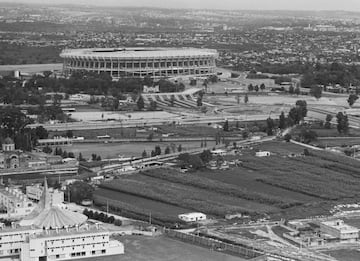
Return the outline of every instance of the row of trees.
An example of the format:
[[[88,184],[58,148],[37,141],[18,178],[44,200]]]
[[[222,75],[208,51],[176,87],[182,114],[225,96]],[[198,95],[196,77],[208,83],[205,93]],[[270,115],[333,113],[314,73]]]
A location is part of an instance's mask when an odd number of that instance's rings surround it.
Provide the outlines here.
[[[92,219],[97,220],[106,223],[113,224],[117,226],[121,226],[122,225],[122,221],[119,219],[115,219],[115,217],[111,215],[105,214],[103,212],[99,212],[95,211],[95,212],[91,210],[85,209],[82,213],[90,219]]]
[[[182,150],[182,145],[180,144],[176,147],[177,146],[173,143],[171,143],[170,146],[167,146],[164,151],[164,153],[165,155],[177,152],[181,152],[183,149]],[[155,146],[154,150],[151,151],[150,155],[151,157],[155,157],[162,154],[162,152],[161,147],[157,145],[158,146]],[[142,153],[142,158],[146,158],[149,156],[145,149]]]

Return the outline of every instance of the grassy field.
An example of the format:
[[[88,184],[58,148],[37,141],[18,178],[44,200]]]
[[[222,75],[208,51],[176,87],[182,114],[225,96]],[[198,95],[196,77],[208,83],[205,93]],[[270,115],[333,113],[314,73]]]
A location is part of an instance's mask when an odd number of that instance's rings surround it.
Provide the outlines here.
[[[95,153],[103,158],[103,159],[108,158],[120,157],[118,156],[121,155],[127,157],[135,156],[136,157],[140,157],[145,149],[146,153],[150,156],[152,150],[158,145],[160,146],[163,154],[164,154],[166,147],[170,146],[171,143],[174,143],[177,147],[181,144],[183,151],[185,151],[188,149],[201,148],[201,141],[195,141],[193,142],[163,142],[121,143],[103,143],[91,144],[93,143],[85,144],[74,144],[71,146],[65,146],[61,147],[68,152],[73,152],[77,156],[81,152],[84,158],[90,158],[91,154]],[[207,147],[210,149],[214,147],[216,141],[207,141]]]
[[[126,200],[123,194],[131,195],[142,199],[146,199],[178,207],[206,213],[213,216],[220,217],[228,213],[247,213],[255,215],[262,213],[268,213],[274,218],[299,218],[327,214],[333,205],[343,203],[358,202],[360,198],[359,188],[360,184],[360,162],[348,157],[324,151],[316,151],[310,150],[310,156],[289,157],[290,154],[298,154],[303,152],[304,148],[295,144],[277,141],[273,141],[257,145],[252,149],[244,149],[241,156],[237,156],[243,164],[226,171],[205,169],[185,174],[172,170],[164,169],[148,171],[130,176],[123,176],[113,182],[104,184],[103,190],[111,191],[111,195],[103,194],[102,196],[122,200],[140,207],[137,199]],[[273,156],[260,158],[254,156],[256,150],[269,150]],[[174,214],[169,211],[156,209],[170,216]],[[149,205],[149,209],[153,208]]]
[[[101,257],[101,261],[175,261],[244,261],[244,259],[209,250],[195,245],[185,243],[164,237],[123,236],[117,239],[125,244],[125,254],[121,255],[106,257]],[[89,258],[88,261],[98,261],[100,258]]]

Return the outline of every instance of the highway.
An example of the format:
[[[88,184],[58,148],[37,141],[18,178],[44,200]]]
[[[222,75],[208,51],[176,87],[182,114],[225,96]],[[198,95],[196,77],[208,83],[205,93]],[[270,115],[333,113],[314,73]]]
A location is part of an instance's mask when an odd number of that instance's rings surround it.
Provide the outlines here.
[[[324,121],[327,115],[329,114],[333,116],[333,119],[331,123],[336,124],[337,124],[336,115],[339,111],[335,112],[331,110],[327,110],[314,107],[308,107],[308,111],[313,113],[311,117],[319,119]],[[349,124],[350,127],[353,128],[359,129],[360,127],[360,118],[350,115],[346,115],[348,116]]]
[[[131,119],[120,121],[84,122],[71,122],[67,123],[47,124],[31,124],[26,127],[35,128],[39,126],[42,126],[49,131],[57,131],[78,130],[101,129],[136,127],[156,126],[170,124],[187,125],[198,124],[221,123],[227,120],[230,122],[240,121],[238,122],[251,121],[256,121],[265,120],[270,116],[267,114],[260,115],[248,115],[230,116],[225,115],[223,116],[197,116],[199,117],[189,116],[180,118],[168,119],[170,118],[148,119]]]

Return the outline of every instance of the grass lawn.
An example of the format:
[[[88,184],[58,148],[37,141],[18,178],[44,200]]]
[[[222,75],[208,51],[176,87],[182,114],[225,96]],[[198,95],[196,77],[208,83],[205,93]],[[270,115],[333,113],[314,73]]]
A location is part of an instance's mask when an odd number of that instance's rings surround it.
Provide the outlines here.
[[[158,237],[124,236],[117,239],[125,244],[125,254],[121,255],[106,257],[101,257],[101,261],[245,261],[245,259],[210,250],[209,249],[175,240],[163,236]],[[100,258],[89,258],[88,261],[98,261]]]
[[[360,252],[357,250],[341,249],[343,250],[339,250],[324,252],[324,253],[329,255],[335,258],[340,261],[359,261],[360,259]]]
[[[68,152],[73,152],[77,156],[81,152],[84,158],[90,158],[93,153],[100,155],[102,159],[119,157],[120,154],[125,157],[129,157],[133,156],[137,157],[141,157],[144,150],[150,155],[152,150],[158,145],[160,146],[163,154],[167,146],[170,146],[171,143],[174,143],[177,147],[181,144],[183,150],[192,149],[201,147],[201,141],[193,141],[191,142],[144,142],[132,143],[107,143],[85,144],[74,144],[71,146],[63,146],[62,149]],[[207,147],[210,149],[215,146],[215,141],[207,141]]]

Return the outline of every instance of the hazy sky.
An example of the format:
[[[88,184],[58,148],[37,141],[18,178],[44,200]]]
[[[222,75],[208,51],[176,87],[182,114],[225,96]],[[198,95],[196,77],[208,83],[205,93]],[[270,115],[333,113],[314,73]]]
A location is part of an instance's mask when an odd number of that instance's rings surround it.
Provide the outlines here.
[[[235,9],[276,10],[280,9],[291,10],[339,10],[360,11],[360,0],[0,0],[0,2],[17,2],[30,3],[59,4],[63,3],[100,5],[109,6],[113,5],[120,6],[147,6],[171,8],[184,8],[217,9]]]

